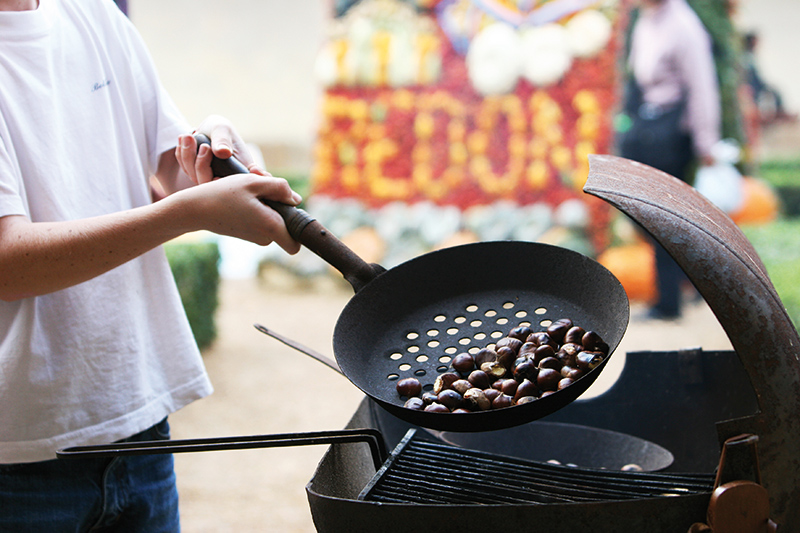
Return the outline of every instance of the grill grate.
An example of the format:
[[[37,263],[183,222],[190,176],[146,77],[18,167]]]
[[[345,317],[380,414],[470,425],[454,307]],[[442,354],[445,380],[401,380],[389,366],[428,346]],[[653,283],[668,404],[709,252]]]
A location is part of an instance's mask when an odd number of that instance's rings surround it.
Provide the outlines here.
[[[414,439],[415,430],[410,430],[359,496],[359,500],[392,503],[416,503],[433,505],[476,504],[584,503],[686,495],[712,492],[715,474],[631,472],[590,469],[542,463],[460,448],[449,445]]]

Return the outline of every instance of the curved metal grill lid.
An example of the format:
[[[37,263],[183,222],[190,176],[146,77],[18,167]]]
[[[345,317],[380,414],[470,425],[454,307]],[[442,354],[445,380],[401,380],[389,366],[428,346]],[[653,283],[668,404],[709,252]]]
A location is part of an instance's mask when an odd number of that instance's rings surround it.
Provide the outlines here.
[[[800,469],[800,382],[800,339],[755,249],[732,220],[689,185],[654,168],[619,157],[591,155],[590,170],[584,191],[605,200],[635,220],[665,248],[687,274],[716,316],[729,338],[749,376],[758,397],[760,414],[738,422],[727,431],[721,424],[721,433],[754,433],[760,436],[759,452],[764,483],[770,494],[772,508],[779,523],[791,530],[800,529],[800,493],[797,489]]]

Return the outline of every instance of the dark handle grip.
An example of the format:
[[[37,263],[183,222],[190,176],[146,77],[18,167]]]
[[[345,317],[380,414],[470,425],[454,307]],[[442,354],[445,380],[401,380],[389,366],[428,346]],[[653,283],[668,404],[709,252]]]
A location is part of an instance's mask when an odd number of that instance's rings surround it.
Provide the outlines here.
[[[338,270],[357,292],[364,286],[385,270],[380,265],[368,264],[318,222],[304,211],[289,205],[266,199],[260,199],[263,203],[278,212],[284,220],[289,234],[295,239]],[[214,176],[219,178],[236,174],[249,173],[249,169],[234,157],[223,159],[213,156],[211,166]],[[202,144],[210,144],[210,139],[202,134],[194,134],[199,149]]]
[[[261,201],[279,213],[284,220],[290,233],[298,242],[302,242],[299,237],[305,227],[314,220],[304,211],[282,203],[266,199],[261,199]],[[220,178],[236,174],[246,174],[251,171],[235,157],[231,157],[227,159],[223,159],[213,156],[211,163],[212,174],[217,178]],[[198,149],[203,144],[211,145],[210,140],[205,134],[194,134]]]

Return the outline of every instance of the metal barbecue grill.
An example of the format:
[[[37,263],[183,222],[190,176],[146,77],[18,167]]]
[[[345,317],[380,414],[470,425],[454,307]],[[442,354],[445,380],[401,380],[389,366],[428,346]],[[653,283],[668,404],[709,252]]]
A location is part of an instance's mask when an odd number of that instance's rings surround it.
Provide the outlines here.
[[[410,503],[442,505],[551,503],[584,503],[686,495],[711,492],[714,482],[714,474],[659,473],[580,468],[532,461],[461,448],[445,444],[414,439],[417,429],[410,429],[375,476],[358,496],[359,500],[389,503]]]
[[[800,528],[800,339],[753,248],[731,221],[686,184],[651,168],[619,158],[595,156],[585,190],[610,202],[641,224],[675,257],[718,318],[736,351],[706,352],[697,347],[675,352],[628,352],[622,374],[608,391],[595,398],[573,402],[540,421],[488,431],[452,432],[420,427],[390,411],[368,394],[341,435],[326,435],[334,438],[306,489],[314,524],[319,532],[384,533],[430,530],[436,532],[532,531],[681,533],[719,515],[714,505],[722,500],[720,489],[758,488],[746,494],[762,495],[760,504],[786,533]],[[171,443],[174,452],[223,448],[198,440]],[[135,443],[143,449],[124,453],[168,453],[169,447],[161,443]],[[236,447],[260,447],[275,437],[245,439]],[[300,436],[277,436],[277,445],[301,444]],[[756,513],[756,500],[746,500],[736,511]],[[387,459],[375,439],[394,450]],[[103,453],[119,453],[122,445],[104,447]],[[318,444],[320,435],[315,435],[305,443]]]
[[[622,374],[609,390],[593,399],[577,401],[545,419],[511,429],[478,433],[432,432],[411,426],[365,398],[346,427],[377,429],[393,452],[377,471],[368,448],[364,444],[331,445],[306,488],[314,524],[319,532],[403,532],[411,530],[484,531],[501,527],[512,532],[534,529],[531,524],[547,524],[560,531],[596,533],[626,531],[686,532],[692,523],[704,521],[721,452],[714,422],[749,415],[757,410],[756,397],[735,352],[691,350],[680,352],[629,352]],[[619,471],[625,461],[647,465],[650,456],[663,454],[662,446],[670,451],[671,462],[655,471]],[[561,440],[549,438],[559,424],[571,429]],[[640,439],[627,446],[625,436]],[[613,436],[604,436],[597,431],[611,431]],[[611,444],[612,437],[619,437],[619,445]],[[561,465],[547,463],[556,458]]]
[[[800,531],[800,339],[752,246],[728,218],[688,186],[661,172],[620,158],[593,155],[586,191],[610,202],[642,225],[668,250],[687,273],[728,334],[735,351],[705,352],[699,348],[676,352],[639,352],[628,355],[623,373],[611,389],[595,399],[574,402],[543,420],[527,424],[523,429],[550,422],[563,422],[629,433],[669,449],[675,460],[663,473],[611,473],[582,466],[553,468],[553,475],[533,474],[532,479],[544,481],[545,492],[532,496],[517,479],[499,489],[493,484],[505,476],[486,474],[513,463],[511,470],[522,468],[507,455],[538,451],[536,439],[510,438],[510,430],[464,435],[415,433],[376,474],[357,447],[331,446],[306,489],[315,524],[319,532],[415,531],[551,530],[596,533],[610,531],[684,532],[708,519],[716,493],[711,490],[725,479],[760,482],[769,492],[769,513],[783,531]],[[349,424],[353,427],[377,427],[390,444],[402,441],[408,426],[365,400]],[[758,435],[758,455],[745,456],[732,478],[727,466],[712,481],[730,438],[741,434]],[[596,493],[576,496],[572,482],[607,476]],[[652,491],[650,483],[661,477],[678,490]],[[440,443],[444,440],[461,446],[459,453]],[[584,438],[585,447],[594,446],[593,440]],[[416,439],[440,441],[433,445]]]

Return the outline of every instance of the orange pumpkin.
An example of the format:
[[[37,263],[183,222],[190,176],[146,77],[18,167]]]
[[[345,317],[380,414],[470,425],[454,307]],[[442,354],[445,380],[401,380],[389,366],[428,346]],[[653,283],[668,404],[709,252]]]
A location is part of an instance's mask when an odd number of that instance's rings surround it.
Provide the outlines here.
[[[758,224],[771,222],[778,216],[780,205],[779,199],[773,189],[762,179],[751,177],[744,177],[742,181],[743,193],[743,202],[741,208],[735,212],[730,214],[731,219],[737,224]]]
[[[368,263],[380,263],[386,252],[387,245],[374,228],[365,226],[361,226],[341,238],[342,242],[352,250],[361,258]]]
[[[655,281],[655,259],[653,247],[645,241],[640,241],[636,243],[612,247],[604,251],[598,258],[598,262],[604,266],[618,278],[631,301],[639,301],[650,302],[655,299],[657,292]]]

